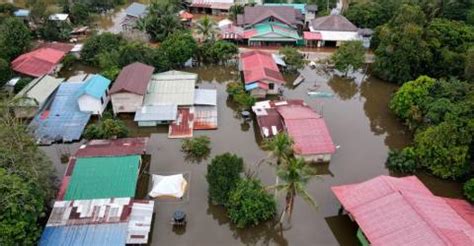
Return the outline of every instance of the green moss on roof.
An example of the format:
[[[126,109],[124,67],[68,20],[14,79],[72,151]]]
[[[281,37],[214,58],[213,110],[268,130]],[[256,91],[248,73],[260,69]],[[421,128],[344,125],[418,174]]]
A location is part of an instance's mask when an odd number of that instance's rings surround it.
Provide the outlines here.
[[[108,157],[77,158],[75,166],[63,200],[94,199],[117,197],[134,197],[135,193],[141,156],[137,155],[130,156]]]

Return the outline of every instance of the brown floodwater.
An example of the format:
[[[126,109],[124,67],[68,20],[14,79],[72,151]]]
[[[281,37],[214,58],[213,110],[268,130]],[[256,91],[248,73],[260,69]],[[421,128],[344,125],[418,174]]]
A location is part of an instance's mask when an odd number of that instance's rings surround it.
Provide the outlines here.
[[[283,231],[269,223],[246,229],[238,229],[229,221],[223,208],[209,203],[207,196],[207,184],[205,177],[207,164],[213,156],[227,152],[232,152],[244,158],[247,168],[253,170],[266,186],[275,182],[275,166],[265,163],[257,167],[257,163],[269,155],[260,148],[254,122],[244,122],[234,108],[225,91],[226,82],[238,80],[238,72],[232,67],[213,66],[186,70],[198,73],[200,78],[199,88],[216,88],[218,92],[218,109],[219,129],[210,131],[194,131],[195,136],[208,135],[212,142],[212,151],[209,158],[199,163],[188,161],[180,150],[181,140],[167,138],[168,127],[137,128],[131,115],[121,115],[129,127],[133,136],[150,136],[148,153],[152,156],[148,172],[154,174],[185,173],[189,180],[189,189],[182,201],[157,201],[155,207],[155,215],[150,245],[358,245],[355,235],[356,225],[346,216],[338,216],[339,203],[330,190],[330,186],[360,182],[381,175],[390,174],[384,165],[390,148],[401,148],[411,143],[411,134],[388,109],[387,104],[392,93],[397,89],[396,85],[358,74],[354,80],[319,74],[310,69],[305,69],[303,73],[307,80],[294,89],[286,89],[283,95],[287,99],[302,99],[314,109],[321,113],[326,120],[335,144],[340,146],[330,163],[325,165],[311,164],[319,170],[320,178],[309,183],[307,188],[320,207],[316,210],[297,197],[291,223],[284,225]],[[453,197],[462,196],[460,183],[443,181],[421,173],[420,178],[435,194]],[[43,148],[56,164],[58,175],[64,174],[65,165],[59,163],[60,154],[73,153],[80,144],[76,143],[71,145],[55,145]],[[174,230],[169,222],[172,212],[177,209],[184,209],[188,215],[188,223],[184,230]],[[333,92],[334,98],[311,98],[305,92],[316,84],[320,86],[320,91]],[[280,196],[279,203],[280,210],[283,202]],[[289,81],[295,76],[286,76]]]

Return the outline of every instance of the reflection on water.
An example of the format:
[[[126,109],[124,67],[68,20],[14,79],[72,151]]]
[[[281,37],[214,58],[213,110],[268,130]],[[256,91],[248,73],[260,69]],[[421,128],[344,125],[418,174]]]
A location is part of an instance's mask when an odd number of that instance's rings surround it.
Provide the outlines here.
[[[320,205],[317,212],[300,198],[296,198],[291,226],[285,226],[283,233],[270,222],[244,230],[236,229],[229,220],[223,208],[209,204],[208,198],[207,183],[205,178],[207,163],[216,155],[228,152],[235,153],[244,159],[247,169],[253,170],[266,186],[274,184],[276,167],[265,162],[258,164],[269,155],[260,147],[261,140],[254,121],[244,122],[234,104],[229,100],[225,91],[226,82],[238,80],[239,75],[234,67],[210,66],[203,68],[194,68],[185,70],[198,73],[200,78],[199,88],[216,88],[218,92],[218,129],[209,131],[194,131],[195,136],[207,135],[211,138],[212,149],[210,158],[198,165],[187,162],[184,155],[180,150],[181,140],[167,138],[168,130],[166,126],[143,128],[138,128],[131,115],[120,115],[130,129],[130,134],[134,136],[151,136],[147,152],[151,155],[149,174],[189,172],[189,198],[180,203],[157,202],[151,245],[340,245],[352,245],[356,240],[354,223],[349,220],[347,216],[337,216],[340,205],[330,190],[330,186],[358,182],[372,178],[378,175],[389,174],[384,165],[390,148],[400,148],[410,143],[411,136],[390,111],[387,106],[391,94],[397,89],[396,85],[383,82],[368,76],[360,85],[349,80],[336,77],[330,78],[306,67],[302,72],[307,80],[294,89],[286,88],[283,95],[287,99],[304,99],[307,104],[323,114],[335,143],[340,146],[330,164],[314,166],[323,179],[316,179],[308,184],[308,191]],[[456,197],[461,195],[460,183],[444,182],[426,175],[419,175],[421,179],[435,194]],[[170,217],[177,208],[187,211],[188,221],[185,231],[174,231],[169,222]],[[313,88],[316,83],[322,91],[332,92],[337,96],[330,98],[310,98],[307,94],[308,88]],[[55,163],[60,161],[54,146],[44,148]],[[279,202],[280,210],[284,199],[280,196]],[[77,144],[69,149],[73,153],[77,148]],[[355,74],[358,79],[363,77],[359,74]]]

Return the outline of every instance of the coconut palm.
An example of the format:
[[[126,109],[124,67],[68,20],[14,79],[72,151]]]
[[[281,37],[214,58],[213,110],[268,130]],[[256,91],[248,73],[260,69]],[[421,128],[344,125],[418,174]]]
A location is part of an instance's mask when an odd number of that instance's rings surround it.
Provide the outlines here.
[[[218,32],[217,27],[217,25],[215,21],[207,15],[205,15],[205,16],[198,20],[196,26],[196,32],[202,36],[205,42],[206,41],[211,40],[211,41],[216,39],[215,38]]]
[[[292,147],[293,141],[289,135],[285,133],[279,133],[271,139],[269,139],[265,140],[264,144],[264,148],[270,151],[272,156],[277,158],[277,164],[279,165],[283,159],[288,157],[292,155]]]
[[[267,188],[272,189],[281,192],[286,192],[285,207],[281,214],[280,219],[280,223],[282,223],[285,216],[287,214],[290,221],[294,205],[294,200],[296,196],[300,196],[302,198],[312,207],[316,209],[317,207],[317,203],[308,192],[306,189],[309,182],[312,178],[316,177],[314,170],[310,166],[306,165],[304,158],[297,158],[291,157],[286,159],[286,165],[282,165],[278,167],[277,174],[279,178],[281,183]]]

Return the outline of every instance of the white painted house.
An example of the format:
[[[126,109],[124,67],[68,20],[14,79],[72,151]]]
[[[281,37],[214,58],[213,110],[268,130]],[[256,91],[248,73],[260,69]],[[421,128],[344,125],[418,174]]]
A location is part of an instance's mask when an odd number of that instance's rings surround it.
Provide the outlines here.
[[[112,86],[110,92],[113,109],[114,114],[123,113],[134,113],[143,106],[144,95],[146,94],[147,88],[153,74],[154,69],[155,68],[144,64],[136,62],[128,65],[124,67],[115,81]]]
[[[109,86],[111,82],[110,80],[100,75],[90,75],[87,79],[84,84],[80,89],[77,94],[77,100],[79,107],[80,111],[84,112],[88,112],[97,115],[101,115],[105,109],[109,101]]]
[[[360,40],[359,29],[345,17],[341,15],[336,13],[332,13],[331,15],[327,16],[320,17],[312,20],[309,26],[311,33],[319,33],[322,39],[318,42],[318,46],[339,46],[342,42],[356,40]]]

